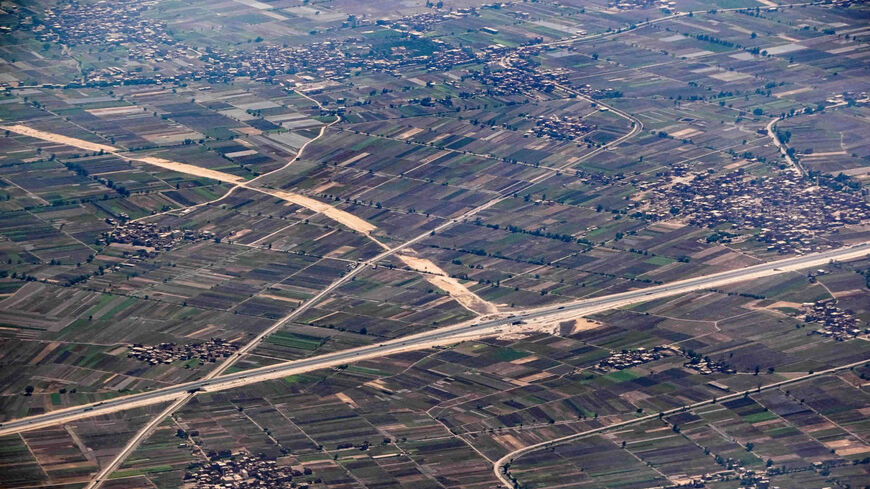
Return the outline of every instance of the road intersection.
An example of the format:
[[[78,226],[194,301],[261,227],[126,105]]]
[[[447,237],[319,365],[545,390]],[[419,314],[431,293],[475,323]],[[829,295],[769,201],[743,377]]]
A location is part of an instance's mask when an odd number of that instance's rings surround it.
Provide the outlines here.
[[[841,261],[859,258],[870,255],[870,241],[856,245],[764,263],[743,268],[620,293],[509,313],[496,314],[466,322],[374,344],[304,359],[291,361],[233,373],[213,376],[164,388],[120,397],[110,400],[68,408],[10,421],[0,424],[0,436],[27,431],[133,408],[177,400],[201,392],[220,391],[316,370],[404,352],[454,344],[459,342],[518,331],[538,329],[542,326],[624,306],[784,273],[825,265],[833,260]]]

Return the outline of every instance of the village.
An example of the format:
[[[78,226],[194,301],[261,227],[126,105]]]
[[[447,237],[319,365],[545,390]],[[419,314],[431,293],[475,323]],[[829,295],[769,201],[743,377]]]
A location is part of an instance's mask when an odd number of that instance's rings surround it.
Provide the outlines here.
[[[185,477],[186,486],[197,489],[211,489],[215,488],[238,489],[271,488],[285,488],[306,489],[309,484],[293,482],[293,477],[310,474],[310,470],[283,465],[279,465],[275,460],[241,454],[236,456],[224,459],[218,459],[203,463],[195,472],[187,473]]]
[[[645,214],[656,219],[683,219],[691,225],[711,229],[728,224],[732,226],[712,235],[711,241],[729,240],[729,234],[750,234],[757,232],[756,239],[768,244],[768,250],[782,254],[791,253],[804,254],[837,246],[836,233],[845,226],[858,224],[870,218],[870,203],[858,192],[851,191],[848,187],[838,189],[819,184],[807,177],[800,177],[789,171],[777,170],[765,177],[751,175],[739,170],[718,176],[696,175],[690,181],[671,183],[662,180],[651,187],[651,200]]]
[[[169,342],[161,343],[153,346],[136,344],[129,348],[127,356],[153,365],[164,364],[170,364],[176,361],[183,361],[198,359],[204,362],[215,362],[219,359],[230,357],[240,347],[236,343],[226,341],[220,338],[213,338],[205,342],[181,345]]]
[[[105,222],[116,227],[102,239],[100,243],[117,243],[130,244],[134,246],[152,248],[156,251],[168,251],[183,241],[197,241],[215,238],[214,234],[208,231],[178,230],[160,229],[155,222],[131,221],[121,224],[110,218]]]
[[[599,362],[598,369],[606,371],[611,370],[622,370],[632,368],[664,358],[674,356],[682,356],[689,359],[682,365],[686,368],[695,371],[703,375],[709,375],[715,373],[721,373],[732,374],[737,372],[724,361],[715,361],[708,357],[703,357],[693,352],[684,350],[672,345],[660,345],[649,349],[644,347],[614,353]]]
[[[806,323],[814,323],[822,326],[812,333],[839,341],[843,341],[855,338],[862,334],[870,334],[870,328],[861,328],[859,324],[861,320],[852,313],[838,307],[836,299],[830,299],[804,304],[802,308],[805,312],[804,319]]]
[[[30,26],[42,42],[75,46],[86,45],[111,53],[122,46],[125,60],[115,57],[117,65],[86,70],[79,85],[99,85],[178,82],[184,80],[230,81],[237,77],[246,76],[256,80],[278,80],[288,86],[314,81],[339,80],[349,77],[354,70],[380,71],[400,77],[398,69],[409,64],[425,65],[432,69],[445,70],[456,64],[485,60],[487,53],[471,54],[467,51],[454,48],[437,38],[431,40],[442,48],[429,55],[418,55],[399,48],[386,52],[376,52],[364,38],[347,37],[339,41],[320,41],[301,46],[284,46],[260,43],[251,51],[230,52],[214,47],[196,48],[174,39],[168,32],[166,23],[141,15],[150,7],[145,3],[135,3],[112,0],[102,2],[96,9],[85,3],[72,2],[61,9],[46,9],[44,22]],[[440,10],[394,19],[365,19],[349,16],[342,26],[348,28],[367,26],[387,27],[406,39],[417,39],[439,22],[477,15],[477,8],[460,8],[452,10]],[[145,69],[147,65],[163,63],[176,60],[172,69]],[[132,69],[124,68],[127,59],[137,65]]]
[[[627,369],[658,360],[664,357],[681,354],[680,349],[669,346],[656,346],[649,349],[643,347],[631,350],[624,350],[620,352],[615,352],[599,362],[598,368],[604,370],[612,369],[617,370]]]

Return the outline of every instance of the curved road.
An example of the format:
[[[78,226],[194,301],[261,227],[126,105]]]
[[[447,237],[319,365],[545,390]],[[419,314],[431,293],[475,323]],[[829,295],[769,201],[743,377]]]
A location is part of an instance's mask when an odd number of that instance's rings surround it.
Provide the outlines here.
[[[559,438],[527,446],[508,453],[493,464],[494,474],[505,487],[516,487],[507,467],[519,457],[544,448],[549,448],[611,430],[683,412],[707,405],[711,405],[739,398],[749,394],[765,391],[800,382],[813,378],[868,364],[868,359],[828,369],[754,388],[732,393],[684,406],[642,416]]]

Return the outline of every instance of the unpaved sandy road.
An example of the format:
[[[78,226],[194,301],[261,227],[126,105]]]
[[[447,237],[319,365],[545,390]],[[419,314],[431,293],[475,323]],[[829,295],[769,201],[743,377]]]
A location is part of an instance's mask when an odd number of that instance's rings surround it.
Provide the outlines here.
[[[405,264],[412,269],[422,272],[425,279],[437,287],[447,292],[458,302],[463,306],[471,311],[481,315],[498,313],[498,309],[491,303],[486,301],[467,288],[456,279],[450,276],[443,270],[430,260],[402,253],[395,255]]]
[[[293,192],[252,186],[243,177],[184,163],[149,156],[141,157],[123,155],[124,158],[138,161],[170,170],[195,176],[204,177],[223,182],[228,183],[273,196],[308,209],[314,212],[322,214],[345,226],[368,236],[378,228],[370,223],[354,215],[318,200]],[[377,243],[386,249],[386,246],[379,242]]]
[[[10,126],[0,126],[0,130],[8,131],[42,140],[70,146],[89,151],[100,152],[98,151],[109,152],[115,152],[120,150],[111,146],[95,143],[88,141],[47,132],[31,128],[23,125],[18,124]]]
[[[344,225],[349,228],[364,234],[369,235],[378,228],[370,223],[348,212],[339,209],[335,207],[312,198],[296,193],[278,190],[264,189],[257,187],[254,188],[246,187],[275,196],[292,203],[322,214]],[[378,242],[386,250],[386,246]]]
[[[124,153],[118,148],[38,130],[22,125],[0,126],[0,130],[8,130],[15,133],[39,139],[78,148],[83,150],[109,153],[128,160],[137,161],[168,170],[236,185],[273,196],[324,215],[352,229],[368,235],[377,227],[354,215],[317,200],[292,192],[249,186],[248,181],[242,177],[219,171],[179,162],[151,156],[136,156]]]
[[[243,185],[246,180],[242,177],[215,170],[200,167],[188,164],[150,156],[138,157],[127,155],[118,155],[128,159],[138,161],[154,166],[177,172],[211,179],[232,184]]]

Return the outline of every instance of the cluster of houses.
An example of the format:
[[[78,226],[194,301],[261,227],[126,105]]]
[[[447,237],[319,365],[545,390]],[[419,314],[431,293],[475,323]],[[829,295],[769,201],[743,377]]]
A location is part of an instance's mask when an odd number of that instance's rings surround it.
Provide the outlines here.
[[[460,8],[448,11],[449,12],[439,11],[426,12],[419,14],[406,16],[393,20],[377,20],[376,23],[380,25],[386,25],[400,32],[404,32],[417,35],[433,30],[436,25],[444,21],[460,19],[471,15],[478,16],[477,9],[473,8]]]
[[[431,55],[418,55],[402,46],[394,46],[387,52],[376,52],[364,39],[350,38],[337,41],[321,41],[302,46],[259,45],[254,49],[247,52],[226,53],[210,48],[201,59],[207,63],[204,75],[211,79],[229,79],[239,76],[247,76],[253,79],[279,79],[292,83],[325,80],[337,81],[351,76],[353,71],[382,72],[396,76],[400,76],[400,68],[407,65],[421,65],[433,70],[448,69],[456,64],[473,62],[478,56],[466,51],[452,48],[443,41],[434,38],[430,41],[443,47]],[[404,34],[413,38],[413,34]]]
[[[722,482],[726,481],[739,480],[741,484],[739,489],[771,489],[770,480],[766,475],[744,467],[740,466],[740,462],[729,458],[730,464],[736,468],[703,474],[705,475],[693,478],[690,483],[683,485],[687,487],[703,488],[708,483]]]
[[[345,39],[340,41],[325,41],[296,46],[267,45],[261,44],[246,52],[225,53],[216,49],[208,49],[202,59],[207,62],[206,76],[214,78],[229,79],[239,76],[248,76],[254,79],[263,79],[300,73],[310,73],[320,79],[338,80],[349,76],[352,69],[382,70],[390,66],[379,57],[365,57],[371,48],[360,39]]]
[[[671,184],[663,181],[653,187],[648,211],[662,219],[683,218],[695,226],[711,228],[730,222],[737,231],[757,232],[757,239],[768,244],[768,250],[783,253],[809,253],[833,247],[837,243],[829,241],[831,235],[846,225],[859,224],[870,219],[870,205],[860,192],[832,188],[786,171],[778,171],[766,176],[749,175],[739,169],[734,172],[717,176],[697,175],[690,181],[681,181]]]
[[[178,230],[162,229],[154,223],[150,223],[134,221],[120,224],[112,219],[106,219],[107,223],[116,226],[113,230],[101,240],[101,243],[119,243],[130,244],[134,246],[149,247],[157,251],[169,250],[183,241],[197,241],[215,238],[211,231]]]
[[[371,46],[360,39],[349,39],[319,42],[297,47],[259,44],[249,52],[226,53],[214,48],[206,48],[201,52],[177,42],[169,35],[165,24],[141,14],[150,7],[150,2],[126,2],[119,0],[106,0],[93,5],[74,2],[45,12],[45,24],[34,26],[42,41],[67,45],[112,46],[124,46],[127,58],[146,63],[180,60],[185,68],[176,73],[153,72],[149,69],[130,70],[120,65],[89,72],[83,83],[103,83],[145,81],[161,83],[190,78],[201,79],[230,80],[238,76],[248,76],[255,79],[264,79],[282,75],[306,73],[320,79],[339,79],[349,76],[353,68],[398,73],[395,69],[406,63],[426,63],[429,57],[405,55],[400,49],[385,56],[372,52]],[[443,15],[468,15],[461,11]]]
[[[699,488],[706,487],[706,484],[711,483],[730,481],[739,481],[738,489],[779,489],[771,484],[770,476],[781,472],[779,468],[769,467],[764,471],[746,468],[741,459],[716,455],[715,459],[717,463],[725,468],[719,471],[707,473],[689,478],[690,482],[685,484],[681,484],[680,487],[692,487]]]
[[[131,2],[123,0],[104,0],[97,3],[72,1],[62,2],[56,7],[45,9],[43,27],[39,29],[41,41],[60,43],[71,46],[82,45],[124,44],[128,43],[150,45],[164,44],[171,45],[176,42],[167,31],[165,23],[141,14],[150,8],[150,2]]]
[[[394,46],[387,52],[376,52],[370,43],[361,38],[348,38],[340,40],[330,40],[297,46],[259,45],[252,50],[244,52],[227,53],[211,48],[207,49],[200,60],[207,64],[203,75],[211,79],[230,79],[237,76],[246,76],[256,79],[280,79],[293,83],[300,81],[331,80],[336,81],[349,77],[355,69],[370,72],[381,72],[397,76],[401,75],[400,68],[410,65],[424,66],[431,71],[446,71],[456,65],[475,62],[486,62],[499,57],[508,51],[507,47],[496,44],[475,52],[469,49],[455,48],[437,38],[427,40],[440,47],[430,55],[421,55],[407,49],[403,46]],[[419,37],[421,33],[400,31],[401,35],[411,38]]]
[[[237,351],[239,347],[236,343],[226,341],[220,338],[213,338],[210,340],[202,343],[179,345],[170,342],[151,345],[134,344],[128,351],[127,358],[135,358],[153,365],[164,364],[169,364],[179,360],[184,361],[194,359],[198,359],[202,361],[214,362],[220,358],[227,358]]]
[[[281,488],[308,489],[308,483],[293,483],[293,477],[310,474],[310,470],[286,465],[280,465],[274,460],[246,455],[241,455],[232,458],[215,460],[202,465],[196,472],[185,474],[186,486],[198,489],[210,489],[223,488],[230,489]]]
[[[540,116],[536,119],[534,128],[529,130],[539,137],[545,137],[560,140],[574,140],[595,129],[595,125],[584,122],[580,117],[572,116],[565,116],[551,115],[549,116]]]
[[[751,470],[744,470],[740,473],[742,488],[747,489],[771,489],[771,481],[767,475]],[[777,489],[779,488],[773,487],[773,489]]]
[[[455,48],[451,46],[445,45],[443,49],[432,53],[426,63],[427,67],[430,71],[448,71],[454,66],[474,62],[481,57],[480,53],[476,53],[470,49],[464,48]]]
[[[675,2],[660,1],[652,0],[613,0],[607,3],[609,8],[621,10],[630,10],[651,8],[651,7],[656,6],[660,8],[668,8],[669,4],[675,4]]]
[[[643,348],[639,348],[632,350],[623,350],[620,352],[615,352],[599,362],[598,367],[603,370],[621,370],[658,360],[661,358],[681,353],[679,349],[671,346],[656,346],[651,349]]]
[[[520,95],[532,91],[552,92],[557,86],[567,83],[566,71],[562,69],[547,69],[525,65],[529,63],[519,59],[513,61],[512,65],[503,69],[495,71],[490,70],[476,71],[472,73],[472,78],[487,86],[487,94],[497,96]]]
[[[870,333],[870,328],[859,328],[860,319],[850,312],[842,309],[838,307],[836,299],[826,300],[803,304],[803,308],[805,312],[804,320],[808,323],[815,323],[822,326],[813,333],[837,340],[842,341],[854,338],[864,333]]]
[[[724,361],[715,361],[707,357],[702,358],[698,356],[691,358],[688,362],[684,363],[684,367],[696,371],[702,375],[709,375],[715,373],[720,373],[733,374],[737,371]]]
[[[86,46],[105,50],[110,57],[115,46],[122,46],[125,57],[143,64],[180,60],[185,67],[196,61],[198,53],[182,43],[178,43],[168,31],[166,23],[142,14],[152,6],[154,2],[132,2],[121,0],[104,0],[96,3],[73,0],[45,10],[42,23],[32,26],[33,30],[42,42],[71,46]],[[104,84],[127,82],[146,79],[158,81],[169,81],[175,79],[174,75],[155,73],[141,64],[131,70],[119,61],[119,65],[87,70],[81,83]]]
[[[715,373],[722,373],[733,374],[737,371],[723,361],[715,361],[710,358],[688,353],[673,345],[661,345],[650,348],[640,348],[613,353],[599,362],[598,368],[602,370],[618,370],[627,369],[658,360],[665,357],[675,356],[686,356],[689,360],[684,363],[684,367],[698,372],[703,375],[707,375]]]
[[[97,47],[123,46],[127,57],[143,64],[132,70],[122,64],[100,68],[86,73],[80,83],[87,84],[138,83],[160,83],[202,79],[225,82],[243,76],[258,80],[277,80],[292,85],[319,80],[340,80],[348,77],[357,69],[400,76],[400,67],[408,65],[426,66],[431,72],[449,70],[455,65],[474,62],[487,63],[500,59],[510,51],[506,46],[496,44],[476,52],[451,46],[437,38],[428,38],[428,42],[440,45],[431,55],[418,54],[399,45],[385,52],[378,52],[365,38],[349,38],[316,42],[300,46],[287,46],[259,43],[252,50],[228,52],[210,46],[198,51],[174,40],[168,32],[166,24],[142,14],[150,7],[150,2],[125,2],[121,0],[106,0],[94,5],[72,2],[62,7],[46,10],[46,24],[34,26],[43,41],[68,45],[87,45]],[[540,48],[530,45],[520,47],[512,64],[520,68],[507,68],[495,74],[474,74],[494,86],[493,91],[505,94],[534,90],[552,91],[555,82],[565,82],[563,72],[524,65],[523,55],[537,53]],[[410,39],[420,38],[439,22],[478,14],[475,8],[461,8],[448,11],[434,11],[392,20],[361,20],[351,16],[346,23],[357,25],[372,23],[388,26],[396,32]],[[149,62],[156,63],[179,60],[175,67],[165,63],[160,71],[145,69]]]

